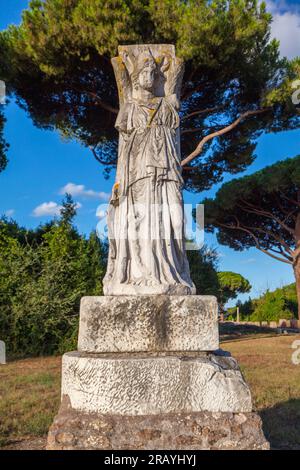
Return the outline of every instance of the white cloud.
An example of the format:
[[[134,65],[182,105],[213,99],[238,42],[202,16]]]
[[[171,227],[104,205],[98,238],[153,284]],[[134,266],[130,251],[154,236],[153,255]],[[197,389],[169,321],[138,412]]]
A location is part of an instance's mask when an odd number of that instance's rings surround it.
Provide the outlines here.
[[[290,59],[300,56],[300,15],[290,13],[286,13],[282,15],[278,14],[274,15],[273,25],[272,26],[272,36],[275,38],[280,40],[280,47],[281,55],[289,58]]]
[[[7,217],[12,217],[14,215],[15,211],[14,209],[10,209],[6,211],[4,215]]]
[[[62,194],[68,193],[75,197],[79,197],[94,198],[100,199],[104,201],[108,201],[110,197],[110,194],[105,192],[98,192],[91,189],[86,189],[84,185],[78,185],[73,183],[69,183],[64,186],[64,187],[60,189],[59,193]]]
[[[32,216],[36,217],[51,216],[56,216],[60,215],[60,212],[62,208],[62,206],[52,201],[48,202],[45,202],[41,204],[34,209],[32,213]],[[76,209],[79,209],[83,206],[79,203],[76,203]]]
[[[273,14],[272,33],[272,37],[278,39],[280,42],[280,50],[282,56],[286,56],[290,59],[300,56],[300,4],[291,4],[283,0],[281,1],[273,1],[269,0],[267,3],[267,9]]]
[[[45,202],[41,204],[34,209],[32,214],[34,217],[51,216],[55,216],[60,214],[60,211],[62,207],[56,203],[51,201],[52,202]]]

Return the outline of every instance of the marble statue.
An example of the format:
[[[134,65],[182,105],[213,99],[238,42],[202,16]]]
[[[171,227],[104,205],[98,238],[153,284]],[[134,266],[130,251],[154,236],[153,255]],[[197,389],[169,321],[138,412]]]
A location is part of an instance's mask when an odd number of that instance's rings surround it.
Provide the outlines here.
[[[112,60],[119,92],[120,109],[115,125],[119,133],[119,146],[117,172],[108,211],[108,233],[110,246],[107,272],[103,282],[105,295],[136,295],[155,294],[184,295],[195,294],[195,288],[191,280],[185,249],[181,165],[179,130],[179,106],[180,90],[184,67],[182,61],[175,56],[174,45],[134,45],[119,47],[119,56]]]

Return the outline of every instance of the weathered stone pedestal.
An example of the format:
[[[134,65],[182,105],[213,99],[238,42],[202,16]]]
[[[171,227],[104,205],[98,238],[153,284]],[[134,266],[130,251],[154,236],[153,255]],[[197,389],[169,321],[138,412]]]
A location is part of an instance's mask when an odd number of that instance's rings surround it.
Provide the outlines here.
[[[218,350],[219,346],[217,308],[216,298],[199,296],[133,296],[107,297],[87,297],[82,299],[78,351],[64,354],[62,368],[62,402],[60,410],[49,432],[47,449],[268,449],[268,444],[263,435],[260,418],[253,412],[250,390],[245,382],[235,359],[228,354]]]

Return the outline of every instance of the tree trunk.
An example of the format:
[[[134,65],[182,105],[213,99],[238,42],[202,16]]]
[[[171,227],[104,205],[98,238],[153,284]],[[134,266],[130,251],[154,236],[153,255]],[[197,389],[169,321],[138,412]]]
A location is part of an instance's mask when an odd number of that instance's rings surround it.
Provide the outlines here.
[[[294,271],[296,282],[296,286],[298,302],[298,318],[300,321],[300,255],[296,254],[293,264]],[[298,212],[298,213],[295,226],[295,233],[296,249],[297,253],[300,248],[300,212]],[[300,190],[298,190],[297,195],[298,202],[300,203]]]
[[[295,264],[294,265],[294,271],[296,283],[296,288],[298,300],[298,318],[300,321],[300,257],[298,257]]]

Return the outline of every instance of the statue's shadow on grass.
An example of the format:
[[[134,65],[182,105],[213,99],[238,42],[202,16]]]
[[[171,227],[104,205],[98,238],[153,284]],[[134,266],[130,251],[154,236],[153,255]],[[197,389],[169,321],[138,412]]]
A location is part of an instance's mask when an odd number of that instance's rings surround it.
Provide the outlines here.
[[[271,449],[290,450],[300,450],[300,399],[292,399],[281,403],[273,407],[262,410],[259,413],[263,422],[263,430],[267,439],[270,443]]]

